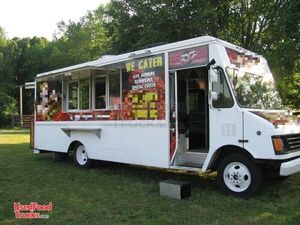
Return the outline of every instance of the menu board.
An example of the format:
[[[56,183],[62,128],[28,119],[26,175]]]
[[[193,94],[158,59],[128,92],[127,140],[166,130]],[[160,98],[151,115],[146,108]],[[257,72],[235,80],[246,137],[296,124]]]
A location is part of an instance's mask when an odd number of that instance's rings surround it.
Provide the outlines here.
[[[135,59],[125,62],[125,70],[122,76],[123,101],[122,108],[122,118],[130,120],[142,120],[165,119],[165,91],[164,82],[165,72],[164,55],[160,54],[139,59]]]

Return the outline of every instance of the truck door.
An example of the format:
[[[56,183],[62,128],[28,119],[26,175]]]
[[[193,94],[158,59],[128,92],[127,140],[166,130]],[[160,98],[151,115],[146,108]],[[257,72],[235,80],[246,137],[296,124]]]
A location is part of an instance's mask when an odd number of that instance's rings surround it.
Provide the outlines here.
[[[242,141],[243,139],[243,118],[242,111],[234,104],[234,100],[230,91],[229,85],[224,72],[221,67],[217,67],[209,70],[209,91],[210,89],[209,98],[209,127],[210,155],[214,153],[214,151],[225,145],[234,145],[242,147],[243,145]]]
[[[178,113],[179,133],[185,135],[186,144],[185,142],[187,151],[200,152],[207,152],[208,148],[208,104],[207,73],[207,69],[203,67],[193,69],[181,70],[177,72],[178,76],[177,77]]]
[[[208,71],[206,67],[199,67],[195,68],[179,70],[169,74],[170,94],[170,158],[173,165],[201,167],[203,159],[205,158],[208,151],[209,142],[208,131],[209,131],[208,124]]]

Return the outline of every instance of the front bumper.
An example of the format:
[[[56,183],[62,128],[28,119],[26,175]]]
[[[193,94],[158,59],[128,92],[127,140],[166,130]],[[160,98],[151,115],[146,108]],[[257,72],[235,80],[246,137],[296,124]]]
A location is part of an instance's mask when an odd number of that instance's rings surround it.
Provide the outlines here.
[[[298,158],[296,159],[282,163],[280,166],[280,176],[288,176],[298,172],[300,172],[300,158]]]

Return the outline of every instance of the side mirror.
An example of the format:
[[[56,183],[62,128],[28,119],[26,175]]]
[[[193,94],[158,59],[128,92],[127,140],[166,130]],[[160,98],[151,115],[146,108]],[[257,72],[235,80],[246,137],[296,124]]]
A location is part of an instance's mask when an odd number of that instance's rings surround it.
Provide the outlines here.
[[[218,93],[214,91],[212,91],[211,94],[211,99],[214,101],[218,100]]]

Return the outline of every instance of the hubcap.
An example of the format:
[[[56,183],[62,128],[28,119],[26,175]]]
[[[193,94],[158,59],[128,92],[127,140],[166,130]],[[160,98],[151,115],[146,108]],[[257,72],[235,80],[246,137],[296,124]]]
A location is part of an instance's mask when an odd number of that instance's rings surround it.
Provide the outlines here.
[[[88,159],[87,153],[85,147],[82,145],[80,145],[77,149],[76,153],[76,157],[77,161],[80,165],[85,165]]]
[[[223,178],[226,185],[229,189],[235,192],[242,192],[244,191],[250,186],[251,182],[251,175],[249,169],[243,164],[239,162],[232,162],[226,166],[223,174]]]

